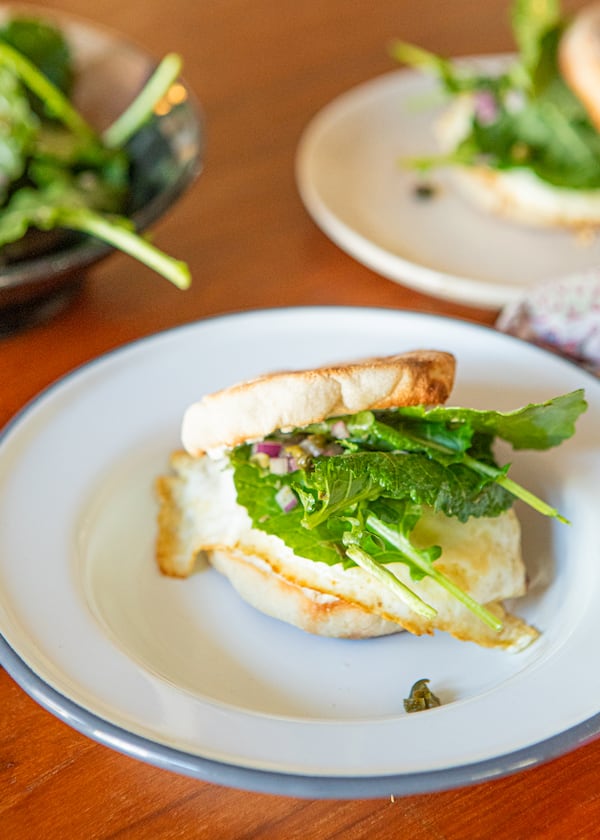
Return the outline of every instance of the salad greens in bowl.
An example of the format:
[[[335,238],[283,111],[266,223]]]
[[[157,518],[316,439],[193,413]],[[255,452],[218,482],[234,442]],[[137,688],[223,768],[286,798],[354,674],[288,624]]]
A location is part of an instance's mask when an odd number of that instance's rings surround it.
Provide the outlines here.
[[[17,5],[0,11],[0,184],[0,312],[3,317],[39,305],[60,293],[65,295],[79,284],[86,268],[118,248],[182,289],[191,283],[187,264],[154,246],[142,232],[168,210],[200,172],[203,139],[199,109],[189,89],[180,78],[181,58],[171,53],[158,61],[113,33],[83,21]]]

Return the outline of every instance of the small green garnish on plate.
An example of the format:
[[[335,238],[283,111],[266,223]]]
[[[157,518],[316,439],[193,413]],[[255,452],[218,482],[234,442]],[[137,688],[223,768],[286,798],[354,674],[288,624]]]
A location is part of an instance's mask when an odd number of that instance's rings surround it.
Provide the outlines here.
[[[409,697],[404,700],[404,708],[407,713],[417,712],[440,706],[441,702],[437,696],[433,693],[429,687],[429,679],[424,678],[415,682],[411,688]]]

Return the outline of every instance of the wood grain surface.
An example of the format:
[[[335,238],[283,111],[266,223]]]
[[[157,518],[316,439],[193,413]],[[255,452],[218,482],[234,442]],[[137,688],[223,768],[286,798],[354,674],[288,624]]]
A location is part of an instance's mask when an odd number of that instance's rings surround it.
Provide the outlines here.
[[[505,0],[377,0],[371,3],[354,0],[106,0],[92,5],[84,0],[56,0],[45,5],[82,16],[120,31],[158,57],[173,49],[184,56],[186,78],[202,105],[206,126],[205,170],[192,188],[154,228],[155,243],[190,263],[193,287],[182,293],[124,255],[112,255],[91,270],[75,299],[54,318],[0,339],[0,426],[49,383],[84,362],[140,336],[218,313],[298,304],[372,305],[439,313],[492,325],[495,313],[440,301],[379,277],[342,252],[319,231],[302,206],[294,181],[294,154],[303,128],[320,107],[353,85],[394,68],[385,46],[396,35],[449,55],[501,51],[511,47]],[[46,840],[173,838],[323,840],[364,838],[426,840],[553,838],[594,838],[600,831],[600,740],[545,764],[508,777],[466,788],[404,798],[355,801],[305,800],[234,790],[184,777],[144,764],[91,741],[45,711],[0,668],[0,835],[7,840],[34,837]]]

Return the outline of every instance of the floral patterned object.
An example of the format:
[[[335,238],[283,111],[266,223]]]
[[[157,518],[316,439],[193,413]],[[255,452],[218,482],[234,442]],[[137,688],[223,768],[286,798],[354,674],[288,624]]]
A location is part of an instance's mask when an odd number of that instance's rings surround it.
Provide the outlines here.
[[[556,279],[540,285],[514,303],[510,304],[501,312],[496,324],[498,329],[552,350],[573,359],[600,377],[600,270]]]

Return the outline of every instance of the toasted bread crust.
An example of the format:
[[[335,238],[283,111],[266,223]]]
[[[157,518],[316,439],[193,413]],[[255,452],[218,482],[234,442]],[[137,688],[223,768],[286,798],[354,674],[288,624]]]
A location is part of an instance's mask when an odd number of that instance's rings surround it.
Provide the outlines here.
[[[351,363],[326,366],[311,370],[275,372],[238,384],[204,397],[185,412],[182,428],[182,442],[188,452],[196,456],[220,447],[231,447],[248,440],[260,439],[276,430],[304,426],[332,417],[370,409],[379,409],[418,404],[440,404],[447,400],[454,382],[455,358],[448,352],[421,350],[385,357],[379,357]]]
[[[453,171],[453,180],[457,188],[468,201],[482,210],[516,223],[536,228],[549,228],[579,231],[593,230],[600,225],[600,190],[578,190],[556,187],[544,182],[529,170],[496,170],[484,166],[462,167],[456,166]]]
[[[537,632],[517,616],[508,613],[500,601],[487,602],[486,608],[498,617],[503,624],[501,632],[490,630],[471,614],[459,619],[452,615],[433,624],[415,615],[405,615],[401,620],[341,597],[331,597],[317,589],[302,585],[275,572],[263,563],[263,559],[236,548],[210,549],[206,555],[211,565],[226,577],[241,598],[262,612],[312,634],[337,638],[360,639],[373,638],[406,631],[414,635],[433,635],[435,630],[443,630],[462,641],[475,641],[482,647],[497,648],[515,651],[524,648],[537,637]]]
[[[303,587],[276,574],[258,558],[237,549],[216,549],[208,552],[209,563],[226,577],[240,597],[255,608],[272,617],[284,621],[312,634],[338,638],[364,639],[397,633],[404,629],[398,623],[384,618],[342,598],[328,597],[310,587]]]
[[[586,7],[577,14],[562,37],[559,46],[559,62],[561,73],[569,86],[585,107],[592,122],[600,131],[600,4],[596,3]]]

